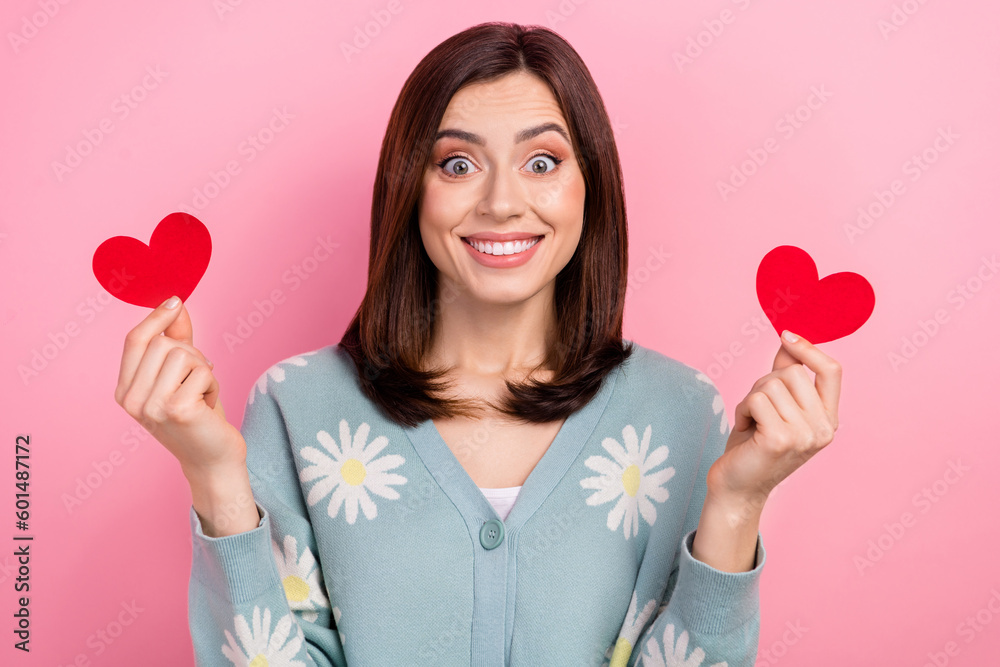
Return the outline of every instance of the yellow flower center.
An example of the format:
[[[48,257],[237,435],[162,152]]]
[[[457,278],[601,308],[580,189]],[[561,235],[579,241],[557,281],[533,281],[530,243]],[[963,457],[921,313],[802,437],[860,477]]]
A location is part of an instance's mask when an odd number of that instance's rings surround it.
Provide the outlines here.
[[[284,578],[283,583],[286,595],[289,600],[299,602],[307,599],[309,594],[309,585],[300,577],[294,575],[290,575]]]
[[[249,663],[249,667],[268,667],[268,660],[264,654],[259,654]]]
[[[625,492],[630,496],[635,497],[638,491],[640,482],[640,469],[635,463],[625,469],[622,476],[622,480]]]
[[[365,466],[358,460],[353,458],[346,461],[341,468],[341,474],[345,482],[353,486],[358,486],[362,484],[366,476]]]
[[[619,637],[616,644],[612,657],[610,661],[609,667],[625,667],[628,663],[632,650],[632,646],[628,640],[624,637]]]

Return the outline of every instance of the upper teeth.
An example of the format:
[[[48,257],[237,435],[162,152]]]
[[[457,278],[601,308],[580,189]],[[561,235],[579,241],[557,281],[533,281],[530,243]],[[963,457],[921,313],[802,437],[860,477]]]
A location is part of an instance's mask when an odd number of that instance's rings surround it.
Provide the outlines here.
[[[520,253],[530,248],[540,240],[540,236],[533,239],[503,242],[483,242],[473,239],[466,239],[464,240],[479,251],[486,254],[499,255],[508,255]]]

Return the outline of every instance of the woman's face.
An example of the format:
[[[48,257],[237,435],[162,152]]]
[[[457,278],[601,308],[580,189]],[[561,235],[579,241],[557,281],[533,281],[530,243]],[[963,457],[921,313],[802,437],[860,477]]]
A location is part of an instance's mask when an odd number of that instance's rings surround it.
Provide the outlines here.
[[[581,238],[586,187],[569,137],[567,124],[547,84],[536,76],[519,71],[492,82],[472,84],[460,89],[448,103],[424,178],[419,206],[419,229],[425,249],[438,270],[440,284],[459,291],[463,297],[493,304],[514,304],[529,299],[551,283],[573,255]]]

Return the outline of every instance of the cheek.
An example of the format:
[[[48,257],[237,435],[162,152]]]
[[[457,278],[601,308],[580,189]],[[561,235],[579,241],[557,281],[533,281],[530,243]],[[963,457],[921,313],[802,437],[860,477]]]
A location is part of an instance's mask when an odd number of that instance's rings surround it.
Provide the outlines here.
[[[425,182],[422,197],[419,208],[420,217],[429,221],[430,225],[437,227],[448,228],[455,226],[466,216],[470,205],[467,195],[460,188],[446,187],[450,184],[442,183],[434,179]]]
[[[576,173],[571,176],[553,183],[538,193],[536,200],[540,213],[554,223],[572,224],[581,222],[584,208],[586,189],[582,174]]]
[[[448,263],[450,237],[452,230],[463,220],[467,212],[454,188],[441,187],[443,184],[431,180],[425,181],[418,208],[419,231],[424,248],[435,265],[441,270],[443,263]]]
[[[448,200],[441,196],[439,191],[432,185],[425,185],[418,208],[419,229],[425,247],[431,255],[440,243],[439,237],[442,230],[447,228],[448,214]]]

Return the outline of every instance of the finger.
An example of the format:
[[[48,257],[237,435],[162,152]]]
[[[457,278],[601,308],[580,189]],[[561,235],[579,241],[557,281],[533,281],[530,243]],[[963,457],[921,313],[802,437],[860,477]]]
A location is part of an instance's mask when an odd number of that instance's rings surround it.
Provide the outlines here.
[[[826,418],[825,406],[822,402],[815,387],[813,377],[802,363],[798,362],[776,372],[776,376],[783,382],[792,396],[803,412],[807,413],[811,412]]]
[[[118,382],[115,394],[116,401],[120,403],[132,385],[134,377],[151,339],[159,334],[176,319],[180,312],[179,308],[168,309],[166,305],[169,299],[150,312],[139,324],[129,331],[125,338]]]
[[[838,362],[811,343],[800,336],[797,341],[788,341],[783,335],[782,342],[782,348],[816,374],[816,387],[818,394],[834,424],[838,424],[838,412],[839,398],[841,390],[842,370]]]
[[[808,423],[805,419],[802,409],[791,394],[784,381],[780,378],[775,378],[761,385],[759,391],[767,395],[781,419],[789,425],[798,428],[808,427]]]
[[[193,325],[185,304],[181,303],[180,308],[180,312],[175,319],[166,328],[163,333],[163,337],[167,337],[176,341],[184,347],[195,354],[201,359],[210,367],[214,366],[201,351],[194,346],[193,339]]]
[[[783,344],[779,346],[772,367],[772,371],[784,368],[796,363],[800,363],[786,348]]]
[[[178,390],[196,367],[202,365],[201,361],[191,355],[172,347],[169,351],[157,373],[146,397],[146,403],[154,419],[161,420],[165,418],[164,411],[168,405],[175,402],[174,397]]]
[[[184,343],[162,336],[154,336],[148,345],[130,386],[125,388],[124,394],[128,396],[131,405],[143,405],[148,399],[166,360],[173,350],[177,349],[184,351],[176,353],[182,357],[190,357],[206,363],[204,356],[196,349]]]
[[[148,401],[156,381],[161,372],[166,358],[174,346],[161,337],[157,337],[148,344],[130,385],[124,388],[122,398],[120,402],[133,417],[139,418],[144,407]]]
[[[733,431],[743,431],[747,430],[756,423],[761,424],[775,424],[783,421],[769,400],[761,400],[753,395],[757,391],[752,391],[745,399],[736,406]]]
[[[189,374],[176,391],[175,396],[179,400],[192,402],[203,399],[209,408],[214,409],[218,400],[220,387],[212,369],[205,364],[196,364]]]
[[[170,402],[180,405],[195,405],[204,398],[210,409],[214,408],[218,390],[218,384],[209,367],[204,363],[189,355],[169,355],[151,393],[150,400],[159,400],[163,406]]]
[[[831,423],[831,417],[827,414],[825,406],[819,396],[812,377],[802,364],[797,364],[782,371],[782,379],[789,392],[799,406],[807,423],[814,433],[819,433],[826,430]]]
[[[164,335],[189,345],[193,346],[193,328],[191,320],[185,304],[181,303],[179,313],[175,319],[168,324],[164,331]]]

